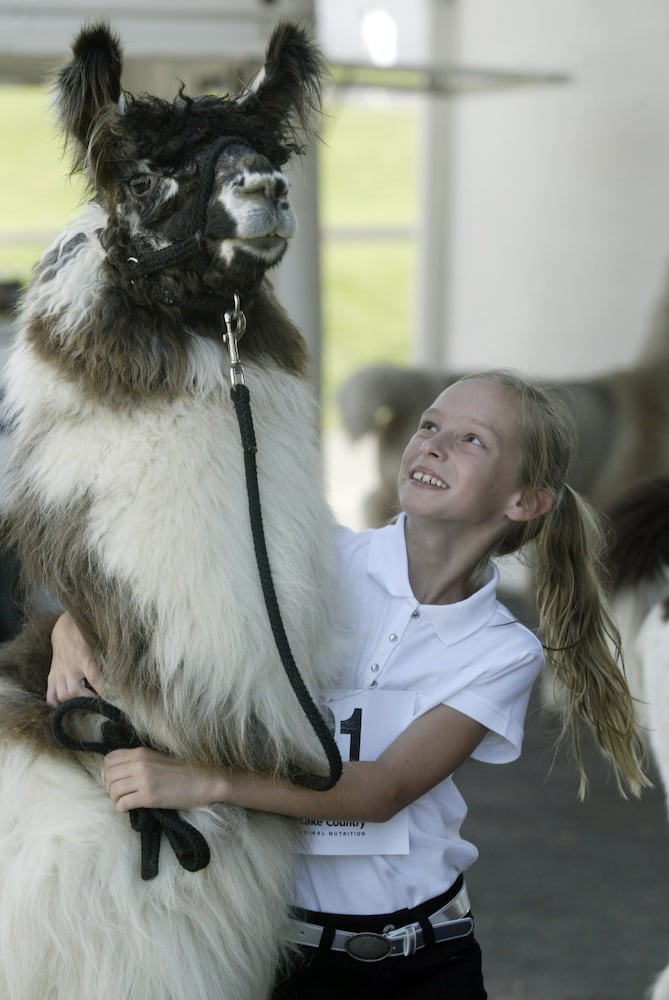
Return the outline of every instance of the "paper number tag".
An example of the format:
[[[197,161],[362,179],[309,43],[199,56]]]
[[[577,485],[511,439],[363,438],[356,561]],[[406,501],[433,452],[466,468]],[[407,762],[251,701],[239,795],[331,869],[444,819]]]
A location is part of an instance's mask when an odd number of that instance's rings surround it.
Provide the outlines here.
[[[416,694],[404,691],[370,690],[366,691],[326,692],[321,708],[344,761],[375,760],[412,721]],[[324,855],[408,854],[409,848],[408,809],[404,809],[385,824],[350,820],[302,820],[306,836],[303,852]]]

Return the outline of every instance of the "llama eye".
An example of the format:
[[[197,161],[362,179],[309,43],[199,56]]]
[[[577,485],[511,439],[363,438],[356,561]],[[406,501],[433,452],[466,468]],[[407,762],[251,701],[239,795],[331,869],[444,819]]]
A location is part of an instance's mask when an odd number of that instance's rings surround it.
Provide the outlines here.
[[[153,187],[155,179],[152,174],[138,174],[131,177],[127,182],[133,194],[140,196],[147,194]]]

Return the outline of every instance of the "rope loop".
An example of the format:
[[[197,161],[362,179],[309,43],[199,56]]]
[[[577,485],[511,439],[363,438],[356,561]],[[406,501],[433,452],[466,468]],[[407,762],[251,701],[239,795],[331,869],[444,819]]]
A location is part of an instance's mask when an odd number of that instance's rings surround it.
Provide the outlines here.
[[[51,718],[51,728],[55,739],[63,746],[71,750],[96,753],[104,755],[116,749],[135,748],[146,745],[139,737],[128,718],[120,709],[98,697],[87,697],[81,696],[61,703],[54,711]],[[153,879],[158,873],[161,838],[164,833],[182,867],[192,873],[206,867],[210,860],[209,846],[201,833],[174,810],[146,808],[129,810],[129,818],[132,829],[140,834],[141,860],[141,876],[143,880]],[[107,721],[102,724],[100,740],[85,740],[74,737],[66,729],[64,723],[65,717],[74,712],[81,712],[104,717]]]

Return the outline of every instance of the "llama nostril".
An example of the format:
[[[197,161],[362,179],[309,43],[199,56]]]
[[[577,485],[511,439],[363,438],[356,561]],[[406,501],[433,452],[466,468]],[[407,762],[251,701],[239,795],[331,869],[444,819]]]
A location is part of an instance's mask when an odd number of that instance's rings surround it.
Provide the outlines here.
[[[287,202],[288,189],[288,185],[284,177],[279,176],[274,178],[272,196],[277,201],[282,199]]]
[[[288,184],[281,175],[271,174],[257,174],[252,176],[244,175],[235,180],[234,185],[238,195],[250,197],[261,195],[274,202],[282,202],[284,207],[287,207]]]

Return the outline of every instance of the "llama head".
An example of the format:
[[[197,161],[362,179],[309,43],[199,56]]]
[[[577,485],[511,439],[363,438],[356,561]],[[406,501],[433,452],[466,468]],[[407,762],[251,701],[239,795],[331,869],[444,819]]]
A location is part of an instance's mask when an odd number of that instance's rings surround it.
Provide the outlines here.
[[[279,262],[296,227],[288,196],[288,186],[280,167],[303,149],[299,140],[309,140],[311,113],[319,107],[322,58],[301,28],[284,22],[276,28],[267,46],[265,63],[252,84],[235,97],[203,96],[192,98],[180,92],[172,102],[149,96],[134,97],[121,88],[122,55],[119,40],[104,23],[84,28],[73,41],[73,59],[59,74],[55,88],[55,102],[68,144],[74,153],[74,168],[86,172],[95,199],[106,212],[106,224],[99,236],[107,256],[107,276],[137,304],[186,307],[191,303],[255,290],[267,269]]]

